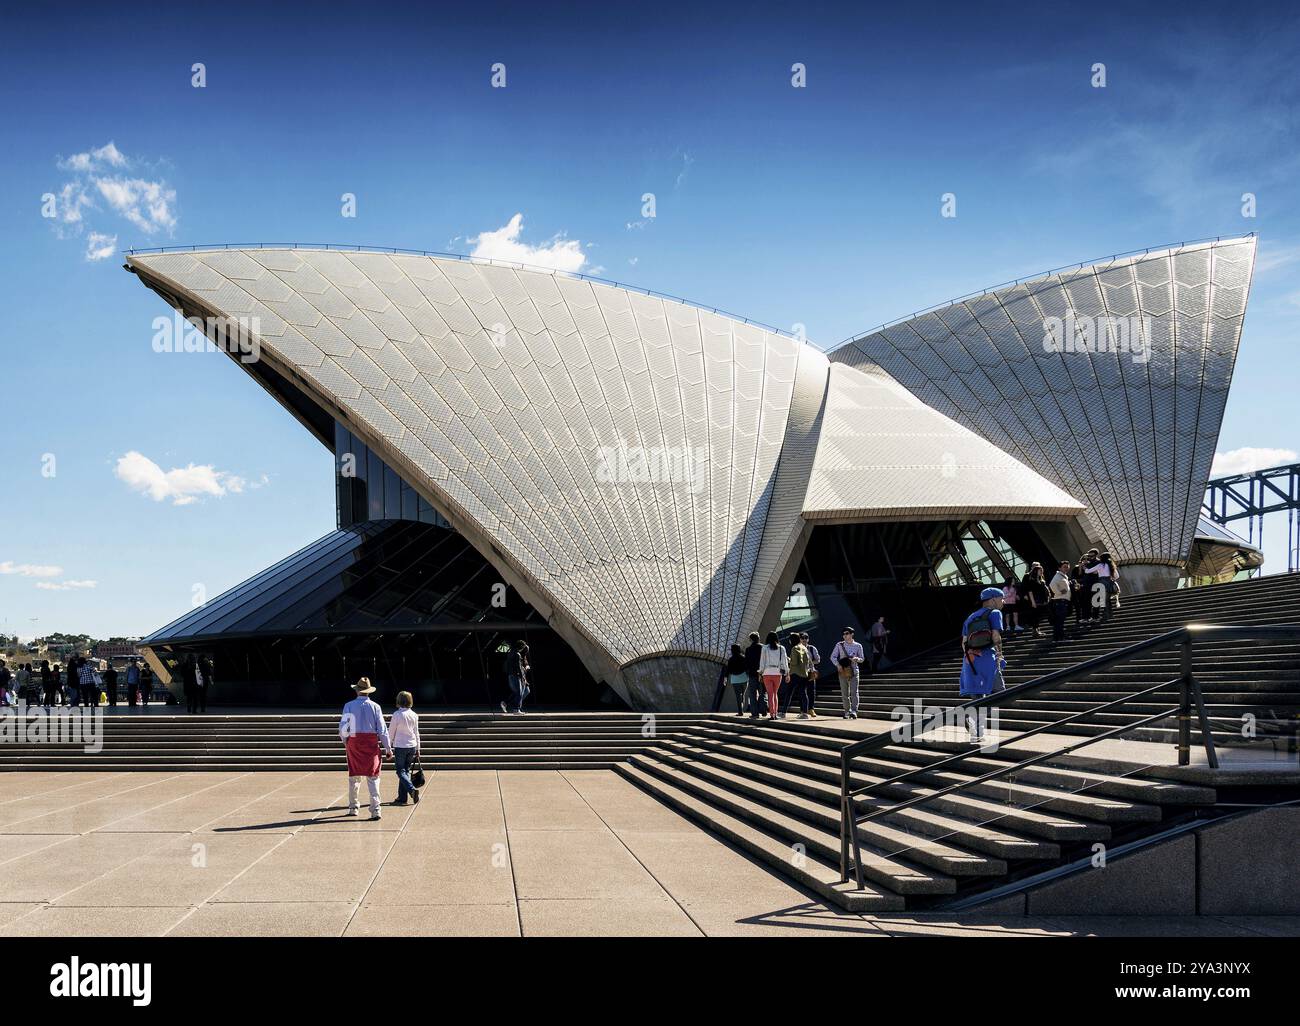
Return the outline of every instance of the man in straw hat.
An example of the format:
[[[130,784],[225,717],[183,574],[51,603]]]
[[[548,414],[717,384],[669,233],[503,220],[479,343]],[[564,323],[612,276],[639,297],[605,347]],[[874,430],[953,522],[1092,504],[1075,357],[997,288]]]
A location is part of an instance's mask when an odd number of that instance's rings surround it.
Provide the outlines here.
[[[368,678],[362,676],[353,687],[358,696],[345,705],[339,727],[340,736],[346,747],[349,777],[349,817],[358,815],[358,791],[361,778],[367,779],[371,820],[380,820],[379,778],[381,767],[381,746],[384,757],[392,757],[392,748],[380,707],[368,697],[375,689]]]

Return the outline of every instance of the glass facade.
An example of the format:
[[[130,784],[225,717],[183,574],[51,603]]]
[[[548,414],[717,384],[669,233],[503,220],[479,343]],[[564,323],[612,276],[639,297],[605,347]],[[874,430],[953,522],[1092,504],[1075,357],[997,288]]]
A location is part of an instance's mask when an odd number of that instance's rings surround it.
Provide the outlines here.
[[[978,604],[978,592],[989,583],[1001,585],[1008,576],[1021,576],[1033,560],[1050,561],[1050,556],[1030,525],[974,522],[909,522],[903,523],[820,525],[814,528],[780,620],[780,631],[807,630],[823,655],[828,657],[844,626],[855,627],[857,640],[866,643],[868,626],[883,615],[890,630],[889,656],[896,659],[955,638],[964,617]]]
[[[375,453],[343,425],[335,422],[334,432],[337,526],[341,529],[367,521],[390,520],[409,520],[448,527],[447,521],[407,483]]]

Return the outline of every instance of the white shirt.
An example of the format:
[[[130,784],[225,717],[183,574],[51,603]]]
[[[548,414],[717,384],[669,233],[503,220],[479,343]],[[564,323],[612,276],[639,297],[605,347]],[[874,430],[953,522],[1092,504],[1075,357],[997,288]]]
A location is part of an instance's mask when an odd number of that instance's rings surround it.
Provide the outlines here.
[[[396,709],[390,719],[389,731],[390,741],[393,748],[409,748],[420,749],[419,738],[418,715],[411,709]]]
[[[1104,562],[1099,562],[1093,569],[1093,573],[1098,577],[1104,579],[1110,578],[1111,574],[1109,565]]]
[[[1070,578],[1061,571],[1058,571],[1052,579],[1049,586],[1052,599],[1068,599],[1071,597],[1071,585]]]
[[[762,648],[760,660],[760,675],[785,675],[789,670],[788,653],[784,646],[779,646],[775,649],[765,644]]]

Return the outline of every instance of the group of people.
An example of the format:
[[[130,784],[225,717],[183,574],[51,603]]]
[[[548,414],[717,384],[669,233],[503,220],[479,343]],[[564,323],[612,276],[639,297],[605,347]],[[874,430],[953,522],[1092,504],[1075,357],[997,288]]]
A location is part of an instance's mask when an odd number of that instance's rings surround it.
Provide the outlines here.
[[[1109,619],[1113,608],[1118,608],[1120,590],[1118,566],[1110,553],[1092,548],[1075,563],[1061,561],[1049,581],[1041,563],[1035,561],[1020,581],[1008,580],[1003,584],[1003,618],[1009,635],[1025,632],[1041,635],[1043,614],[1049,615],[1055,641],[1066,641],[1066,625],[1072,608],[1077,626]]]
[[[349,778],[348,816],[357,816],[360,784],[365,780],[369,798],[370,820],[381,819],[379,781],[383,759],[393,758],[398,779],[398,793],[393,805],[402,806],[420,801],[420,792],[415,780],[419,778],[419,761],[420,741],[418,716],[413,709],[413,698],[410,692],[402,691],[396,697],[397,708],[386,727],[381,707],[369,697],[376,690],[368,678],[362,677],[352,686],[357,696],[344,706],[338,731],[346,749]]]
[[[132,657],[121,675],[110,663],[101,671],[97,660],[75,655],[70,657],[65,668],[42,659],[38,667],[31,663],[21,664],[11,673],[4,660],[0,658],[0,707],[11,707],[23,699],[31,706],[97,706],[103,701],[115,707],[118,703],[119,685],[124,681],[130,705],[148,704],[152,688],[152,672]]]
[[[776,720],[784,718],[791,704],[798,702],[800,719],[816,718],[816,690],[822,667],[822,655],[807,632],[791,633],[784,645],[773,630],[761,642],[759,632],[751,632],[747,649],[734,643],[720,674],[718,698],[728,684],[734,693],[738,715]],[[839,682],[843,718],[858,718],[860,678],[863,666],[873,674],[886,655],[890,633],[883,616],[878,618],[869,631],[870,655],[855,638],[855,627],[844,627],[830,657]]]

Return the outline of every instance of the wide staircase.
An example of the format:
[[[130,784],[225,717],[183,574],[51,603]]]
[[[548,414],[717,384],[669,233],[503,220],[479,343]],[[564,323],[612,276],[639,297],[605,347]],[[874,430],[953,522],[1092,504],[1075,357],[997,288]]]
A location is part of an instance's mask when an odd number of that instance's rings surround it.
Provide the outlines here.
[[[1251,580],[1122,598],[1122,605],[1105,624],[1077,626],[1072,614],[1065,643],[1055,642],[1045,621],[1041,638],[1030,632],[1007,634],[1005,683],[1012,687],[1190,623],[1229,625],[1300,624],[1300,575],[1277,575]],[[1246,732],[1251,742],[1273,736],[1280,746],[1294,748],[1300,716],[1300,640],[1204,643],[1195,648],[1195,666],[1215,738],[1221,745],[1239,743]],[[861,681],[860,717],[887,720],[899,707],[951,707],[962,702],[956,691],[962,657],[957,637],[952,642],[907,660]],[[1020,703],[1001,714],[1001,729],[1029,729],[1076,710],[1177,676],[1180,654],[1166,651],[1144,655],[1125,665],[1098,673],[1074,687]],[[1064,733],[1089,735],[1148,716],[1162,706],[1153,695],[1150,702],[1136,703],[1060,729]],[[841,716],[841,701],[836,676],[830,672],[819,681],[817,707],[820,716]],[[1153,740],[1172,740],[1173,725],[1162,724],[1140,729],[1132,736]]]
[[[102,716],[102,747],[91,751],[80,741],[64,743],[38,742],[0,744],[0,770],[149,770],[268,771],[343,770],[346,765],[336,713],[298,713],[279,715],[223,715],[218,711],[196,716],[171,714],[152,708],[137,714],[122,711]],[[706,715],[658,714],[651,718],[627,713],[425,714],[421,716],[422,763],[426,769],[546,769],[609,768],[686,725],[707,720]]]
[[[928,795],[959,782],[966,787],[862,826],[860,836],[865,887],[839,882],[841,749],[856,738],[839,728],[799,722],[755,723],[732,716],[693,726],[616,766],[616,771],[678,811],[835,904],[851,911],[883,911],[932,906],[1088,855],[1094,843],[1117,845],[1166,828],[1183,817],[1213,808],[1217,795],[1211,787],[1105,771],[1080,756],[1065,765],[1043,765],[1019,771],[1014,777],[979,783],[976,778],[1024,756],[1001,750],[964,761],[959,770],[937,769],[885,787],[859,805],[859,813]],[[851,786],[875,783],[936,763],[967,744],[897,745],[852,761]]]

